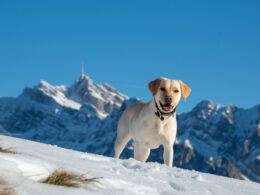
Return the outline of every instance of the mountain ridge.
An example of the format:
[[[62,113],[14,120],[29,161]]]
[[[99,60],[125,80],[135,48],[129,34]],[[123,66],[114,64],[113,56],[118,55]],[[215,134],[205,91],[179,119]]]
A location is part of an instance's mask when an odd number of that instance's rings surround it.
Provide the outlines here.
[[[64,147],[108,156],[112,156],[114,142],[116,135],[117,122],[122,113],[127,107],[141,101],[135,98],[130,98],[122,94],[112,87],[106,84],[101,85],[96,83],[88,77],[83,75],[70,86],[53,86],[45,81],[41,81],[36,87],[26,87],[23,91],[21,95],[16,98],[0,98],[0,133]],[[247,109],[239,108],[233,105],[224,106],[209,100],[202,100],[189,112],[177,114],[178,126],[177,139],[174,147],[175,151],[174,165],[178,167],[197,170],[210,173],[241,179],[250,179],[254,181],[260,182],[260,105]],[[152,151],[149,161],[162,162],[162,148]],[[128,158],[133,156],[133,144],[131,141],[122,154],[122,158]]]

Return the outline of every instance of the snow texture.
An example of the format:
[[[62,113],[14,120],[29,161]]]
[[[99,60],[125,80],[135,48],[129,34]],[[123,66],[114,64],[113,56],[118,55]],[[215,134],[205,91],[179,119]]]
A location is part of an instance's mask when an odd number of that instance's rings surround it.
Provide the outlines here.
[[[260,185],[254,182],[238,180],[192,171],[185,170],[178,168],[170,168],[164,165],[156,163],[144,163],[138,162],[133,159],[125,160],[119,160],[107,157],[65,149],[54,146],[20,139],[6,136],[0,136],[0,146],[4,148],[10,148],[18,153],[15,154],[0,153],[0,176],[13,187],[18,194],[25,195],[37,194],[38,195],[55,195],[59,194],[68,195],[92,194],[121,195],[130,194],[159,195],[170,195],[174,194],[189,195],[251,195],[258,194],[260,190]],[[44,179],[56,169],[63,169],[86,175],[89,177],[102,177],[98,183],[92,183],[83,185],[79,188],[71,188],[40,183]]]

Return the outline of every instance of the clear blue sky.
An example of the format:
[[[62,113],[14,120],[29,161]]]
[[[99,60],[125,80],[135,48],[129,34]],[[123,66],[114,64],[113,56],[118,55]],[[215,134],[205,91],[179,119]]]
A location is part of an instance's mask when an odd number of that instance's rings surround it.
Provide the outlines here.
[[[25,86],[34,86],[42,79],[46,80],[52,84],[64,84],[69,85],[80,76],[81,62],[87,63],[86,72],[98,83],[108,83],[129,96],[135,96],[148,101],[151,96],[147,88],[147,82],[159,76],[180,79],[189,84],[193,91],[189,99],[179,107],[179,112],[188,111],[200,101],[204,99],[209,99],[222,104],[234,104],[238,106],[247,108],[260,103],[260,0],[244,0],[196,1],[192,0],[178,1],[171,0],[167,1],[123,0],[91,0],[87,1],[71,0],[26,1],[0,0],[0,96],[18,96]]]

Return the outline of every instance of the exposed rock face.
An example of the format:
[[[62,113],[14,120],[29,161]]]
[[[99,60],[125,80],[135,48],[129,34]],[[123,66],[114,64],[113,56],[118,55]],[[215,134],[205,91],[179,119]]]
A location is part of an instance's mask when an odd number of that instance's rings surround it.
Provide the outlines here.
[[[115,108],[119,108],[123,102],[124,100],[129,99],[124,95],[120,93],[110,86],[111,85],[105,84],[101,85],[97,84],[87,76],[83,76],[71,86],[68,90],[68,92],[67,97],[81,104],[87,103],[94,106],[100,113],[101,111],[104,115],[111,114],[114,110]]]
[[[236,178],[242,178],[246,176],[256,181],[260,181],[259,174],[256,170],[260,168],[256,160],[260,155],[260,139],[256,134],[259,123],[260,112],[259,111],[259,106],[247,110],[238,108],[232,105],[228,106],[222,106],[209,101],[202,101],[190,112],[179,115],[178,120],[178,142],[182,143],[188,138],[194,150],[195,156],[192,161],[192,166],[204,171]],[[175,161],[177,166],[180,166],[190,168],[189,163],[186,165],[178,162],[183,162],[177,158]],[[248,165],[249,162],[253,164]]]
[[[113,88],[107,84],[101,85],[97,84],[88,77],[82,75],[71,87],[61,86],[53,86],[42,80],[38,86],[31,88],[25,88],[22,94],[17,98],[0,98],[0,133],[57,145],[68,148],[110,156],[112,156],[116,133],[117,123],[123,111],[129,106],[140,101],[134,98],[130,98],[118,92]],[[174,166],[202,171],[241,179],[246,178],[260,182],[260,105],[249,109],[241,109],[232,105],[228,106],[223,106],[210,101],[202,101],[191,111],[177,116],[178,124],[178,131],[176,143],[174,147],[175,151]],[[162,162],[163,147],[160,148],[152,151],[149,160],[152,161]],[[122,154],[122,158],[126,158],[133,157],[133,146],[131,142]]]

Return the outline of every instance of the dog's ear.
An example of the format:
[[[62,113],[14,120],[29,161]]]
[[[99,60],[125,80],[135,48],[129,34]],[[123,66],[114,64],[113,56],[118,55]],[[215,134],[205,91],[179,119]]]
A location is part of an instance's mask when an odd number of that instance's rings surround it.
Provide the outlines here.
[[[161,79],[159,78],[154,80],[150,82],[149,81],[148,87],[151,92],[153,95],[154,96],[155,96],[157,92],[161,82]]]
[[[183,99],[186,100],[186,98],[190,95],[191,91],[191,89],[187,86],[189,85],[187,85],[183,82],[180,80],[179,81],[181,90],[181,94]]]

